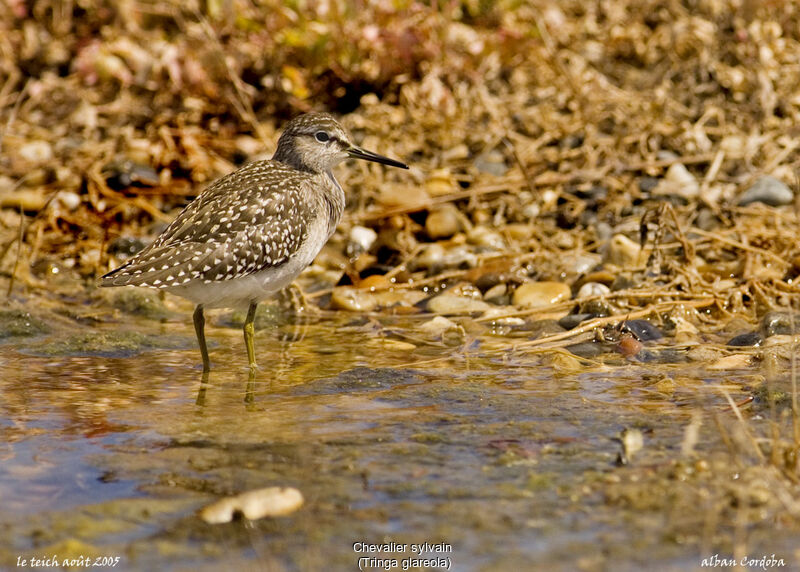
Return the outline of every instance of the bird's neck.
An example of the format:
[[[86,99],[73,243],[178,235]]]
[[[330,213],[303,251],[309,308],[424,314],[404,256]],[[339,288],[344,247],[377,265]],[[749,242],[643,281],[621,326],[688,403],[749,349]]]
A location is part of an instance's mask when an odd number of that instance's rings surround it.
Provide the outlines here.
[[[329,237],[335,231],[336,227],[342,216],[344,210],[346,199],[343,189],[336,179],[332,171],[328,170],[323,176],[326,180],[324,185],[325,191],[323,194],[323,202],[328,211],[330,224],[329,229]]]
[[[283,146],[279,140],[278,147],[272,157],[272,161],[277,161],[287,165],[297,170],[317,175],[320,174],[318,170],[314,168],[303,160],[302,155],[291,145],[285,144]]]

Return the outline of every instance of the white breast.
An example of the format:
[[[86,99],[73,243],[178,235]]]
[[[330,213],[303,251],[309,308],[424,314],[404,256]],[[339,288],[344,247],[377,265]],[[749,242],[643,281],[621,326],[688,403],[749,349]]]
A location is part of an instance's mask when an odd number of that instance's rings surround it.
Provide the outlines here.
[[[335,230],[335,223],[330,228],[326,216],[316,216],[308,227],[308,237],[301,247],[282,265],[270,268],[239,278],[209,283],[198,283],[168,288],[167,291],[188,299],[196,304],[201,304],[207,308],[245,308],[251,303],[257,303],[269,297],[292,283],[295,279],[314,259]]]

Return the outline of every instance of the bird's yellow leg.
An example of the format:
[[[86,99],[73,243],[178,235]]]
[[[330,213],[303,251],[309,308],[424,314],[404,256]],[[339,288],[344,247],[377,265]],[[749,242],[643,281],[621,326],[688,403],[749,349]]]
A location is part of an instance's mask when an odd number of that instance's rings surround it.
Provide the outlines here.
[[[248,310],[247,316],[245,320],[243,328],[244,336],[248,358],[248,362],[251,370],[255,369],[257,366],[255,359],[254,342],[254,323],[257,306],[257,303],[251,303]]]

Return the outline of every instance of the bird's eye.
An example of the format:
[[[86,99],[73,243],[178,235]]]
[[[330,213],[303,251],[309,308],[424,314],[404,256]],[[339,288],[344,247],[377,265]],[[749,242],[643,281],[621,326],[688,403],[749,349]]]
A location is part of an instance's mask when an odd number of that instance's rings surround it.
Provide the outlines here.
[[[330,137],[327,132],[321,131],[319,131],[315,133],[315,137],[317,141],[322,142],[327,142],[330,138]]]

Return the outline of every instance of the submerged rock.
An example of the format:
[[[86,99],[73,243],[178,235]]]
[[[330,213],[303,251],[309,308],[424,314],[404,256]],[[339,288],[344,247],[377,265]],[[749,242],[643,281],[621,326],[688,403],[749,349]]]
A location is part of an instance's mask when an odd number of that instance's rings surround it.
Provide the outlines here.
[[[27,337],[49,333],[51,330],[50,326],[43,320],[27,311],[19,309],[5,309],[0,311],[0,339],[16,337]]]
[[[175,348],[184,347],[185,343],[178,341],[173,337],[147,335],[132,331],[122,331],[100,332],[95,331],[74,335],[64,339],[44,344],[31,349],[34,353],[46,355],[91,355],[109,357],[127,357],[149,349],[160,348]]]
[[[349,286],[343,286],[334,288],[331,298],[331,303],[334,308],[343,310],[354,311],[372,311],[377,307],[378,302],[374,294],[367,290]]]

